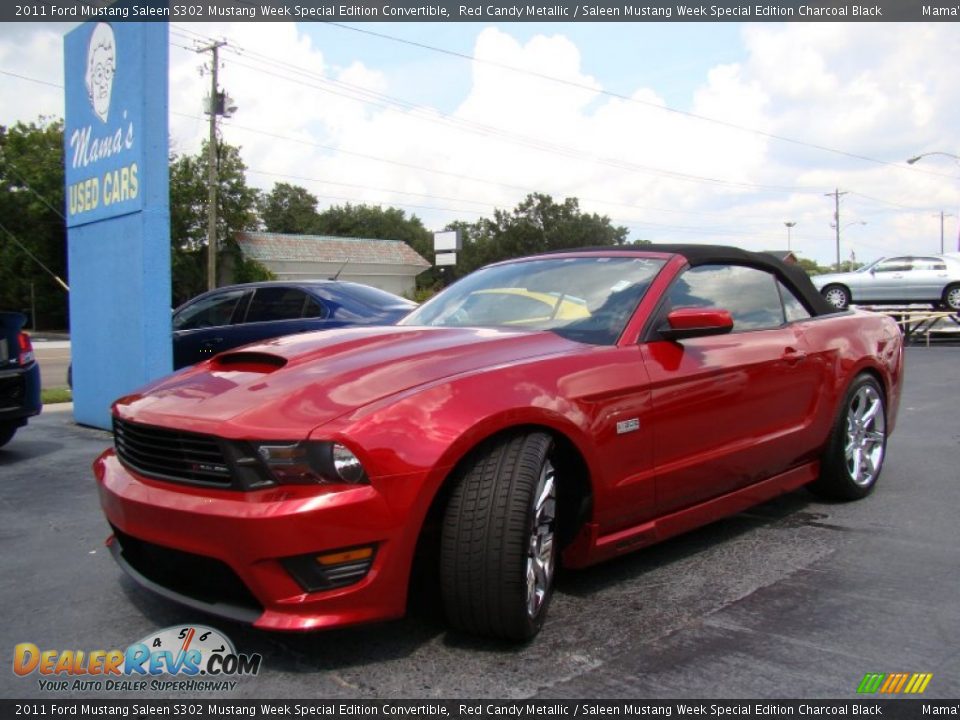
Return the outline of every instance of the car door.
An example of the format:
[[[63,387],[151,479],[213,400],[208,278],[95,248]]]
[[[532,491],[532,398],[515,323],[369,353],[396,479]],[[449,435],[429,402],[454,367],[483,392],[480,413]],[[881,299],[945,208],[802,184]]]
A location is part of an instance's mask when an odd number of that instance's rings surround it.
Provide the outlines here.
[[[222,290],[202,295],[180,308],[173,316],[173,344],[174,368],[177,369],[200,362],[218,352],[225,332],[232,322],[243,313],[248,299],[249,291],[243,288],[227,288]]]
[[[864,275],[864,281],[860,293],[854,292],[854,302],[892,302],[903,301],[907,299],[907,277],[912,267],[912,257],[898,257],[884,260],[878,263]]]
[[[685,270],[672,284],[653,327],[664,321],[669,310],[685,307],[708,307],[729,310],[735,323],[731,333],[676,341],[658,339],[654,332],[643,346],[644,360],[650,378],[658,514],[667,514],[770,477],[799,463],[811,444],[805,432],[811,424],[821,368],[810,360],[800,324],[794,320],[810,316],[795,297],[791,320],[787,317],[778,280],[766,271],[738,265],[706,265]]]
[[[911,301],[934,302],[940,300],[948,280],[947,264],[941,259],[933,257],[917,257],[912,260],[911,267],[907,279],[907,294],[902,299]]]

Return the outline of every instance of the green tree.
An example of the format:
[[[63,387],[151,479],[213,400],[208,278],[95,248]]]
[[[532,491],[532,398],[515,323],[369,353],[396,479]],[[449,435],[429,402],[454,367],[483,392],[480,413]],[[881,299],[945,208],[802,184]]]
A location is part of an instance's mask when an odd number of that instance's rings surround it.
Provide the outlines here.
[[[68,300],[66,291],[55,282],[50,272],[67,279],[66,235],[64,216],[63,123],[60,119],[40,118],[37,123],[18,123],[10,127],[0,126],[0,223],[6,231],[0,229],[0,308],[7,310],[29,310],[31,306],[31,288],[35,294],[37,318],[33,320],[35,327],[67,328]]]
[[[455,273],[458,277],[488,263],[537,253],[594,246],[617,246],[626,244],[628,232],[625,227],[613,225],[608,217],[581,211],[577,198],[567,198],[560,204],[547,194],[536,193],[529,195],[511,211],[496,210],[492,219],[485,218],[471,224],[455,223],[449,229],[459,229],[464,237],[463,249]]]
[[[261,195],[258,202],[259,214],[266,231],[276,233],[309,234],[317,231],[318,221],[317,206],[318,200],[304,188],[286,183],[277,183],[270,192]]]
[[[432,235],[424,226],[421,220],[415,215],[407,216],[405,211],[395,208],[385,208],[363,204],[348,204],[341,206],[332,206],[319,214],[314,230],[315,233],[345,237],[401,240],[420,252],[429,249],[432,253]]]
[[[208,153],[206,142],[197,155],[173,155],[170,162],[170,205],[173,299],[174,307],[206,289],[207,209],[209,204],[208,183]],[[257,191],[246,184],[246,167],[241,158],[239,148],[220,142],[217,149],[218,168],[217,218],[218,260],[218,281],[231,280],[242,282],[269,276],[260,265],[243,259],[234,239],[236,232],[256,229],[258,220],[256,211]]]
[[[407,216],[405,210],[349,203],[342,206],[332,206],[319,214],[314,230],[316,234],[358,238],[399,240],[404,242],[430,262],[433,258],[433,235],[416,215]],[[436,268],[431,268],[417,276],[417,287],[432,287],[439,277]]]
[[[831,268],[826,267],[819,265],[816,261],[806,258],[798,258],[797,264],[810,276],[818,275],[832,272]]]

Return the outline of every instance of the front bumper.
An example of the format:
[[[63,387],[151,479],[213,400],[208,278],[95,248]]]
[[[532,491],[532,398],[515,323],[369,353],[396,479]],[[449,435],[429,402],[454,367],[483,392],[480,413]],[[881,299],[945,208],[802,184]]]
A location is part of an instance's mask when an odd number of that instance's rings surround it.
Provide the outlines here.
[[[135,580],[153,590],[192,607],[271,630],[310,630],[400,617],[405,612],[407,584],[419,529],[408,510],[400,512],[382,488],[371,485],[335,490],[321,486],[283,486],[248,492],[200,488],[146,479],[128,470],[109,449],[94,464],[101,504],[115,534],[107,541],[114,555]],[[295,579],[284,561],[294,557],[368,546],[376,548],[368,572],[359,580],[345,587],[311,592]],[[393,477],[389,483],[406,485],[418,479]]]
[[[41,385],[39,365],[35,362],[24,368],[17,368],[0,370],[0,422],[14,421],[18,425],[26,423],[27,418],[39,414],[42,408],[40,391]]]

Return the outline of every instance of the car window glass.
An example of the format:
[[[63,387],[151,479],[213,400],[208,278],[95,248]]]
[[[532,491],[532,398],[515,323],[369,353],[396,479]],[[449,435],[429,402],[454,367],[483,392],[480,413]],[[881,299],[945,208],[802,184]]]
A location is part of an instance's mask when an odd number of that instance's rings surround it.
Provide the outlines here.
[[[879,273],[884,272],[903,272],[911,269],[911,263],[909,258],[892,258],[894,259],[885,260],[879,263],[875,266],[874,271]]]
[[[913,262],[913,269],[916,270],[930,271],[935,270],[945,270],[946,266],[944,262],[936,258],[922,257],[924,258],[915,258]]]
[[[326,307],[320,303],[317,299],[307,295],[302,317],[307,318],[325,318],[327,315]]]
[[[340,282],[340,289],[349,296],[373,308],[392,308],[398,305],[409,304],[413,307],[413,303],[403,298],[378,288],[357,283],[347,282]]]
[[[730,311],[734,321],[734,331],[779,327],[784,323],[784,313],[775,278],[769,273],[748,267],[729,265],[704,265],[687,270],[672,286],[668,294],[668,310],[690,307],[715,308]]]
[[[279,287],[261,287],[256,290],[245,319],[247,323],[296,319],[301,318],[307,296],[303,291],[297,288]]]
[[[245,291],[241,289],[224,292],[198,299],[182,308],[173,318],[173,326],[175,330],[186,330],[207,327],[215,327],[229,324],[237,304],[242,297]]]
[[[811,318],[810,313],[791,290],[778,281],[777,283],[783,303],[785,315],[788,322],[792,322]]]

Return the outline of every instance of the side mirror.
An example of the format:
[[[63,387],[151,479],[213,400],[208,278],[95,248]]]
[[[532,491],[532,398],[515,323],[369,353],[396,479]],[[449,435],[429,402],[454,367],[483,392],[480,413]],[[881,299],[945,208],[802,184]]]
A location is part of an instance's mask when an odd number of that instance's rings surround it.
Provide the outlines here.
[[[665,323],[657,329],[662,338],[670,340],[679,340],[705,336],[719,335],[730,332],[733,328],[733,320],[729,311],[721,309],[709,308],[682,308],[671,311],[668,315]]]

